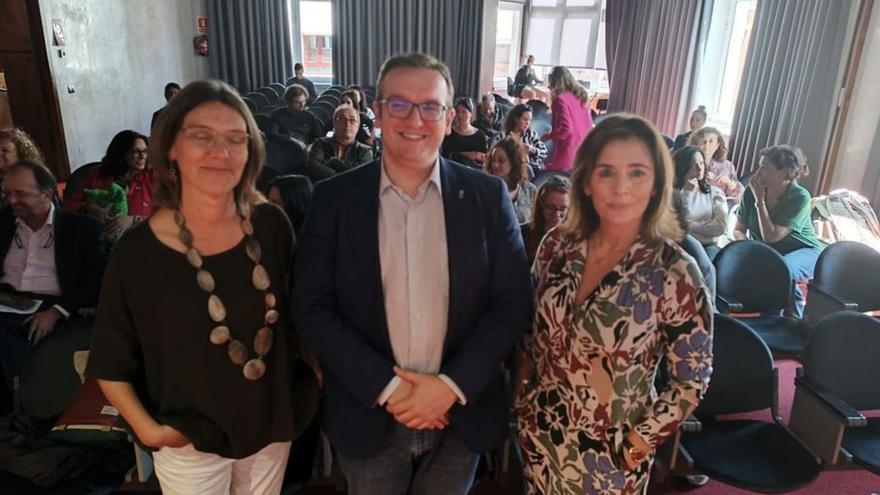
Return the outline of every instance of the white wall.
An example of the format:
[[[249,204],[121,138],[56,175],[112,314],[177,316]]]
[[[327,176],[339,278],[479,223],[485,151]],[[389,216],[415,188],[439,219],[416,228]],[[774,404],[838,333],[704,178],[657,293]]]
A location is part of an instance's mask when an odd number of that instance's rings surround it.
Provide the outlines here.
[[[838,154],[837,166],[831,183],[832,189],[845,188],[856,191],[869,198],[876,197],[880,186],[880,110],[880,45],[880,2],[875,2],[865,41],[851,101]],[[880,196],[874,202],[875,210],[880,204]]]
[[[59,99],[70,162],[72,170],[86,163],[100,160],[114,134],[123,129],[132,129],[148,135],[151,114],[164,104],[163,87],[167,82],[176,81],[182,85],[208,76],[207,58],[195,55],[192,38],[197,35],[196,17],[206,15],[206,0],[39,0],[52,73]],[[60,19],[65,38],[64,57],[58,55],[59,48],[52,46],[52,19]],[[69,85],[76,92],[68,93]]]

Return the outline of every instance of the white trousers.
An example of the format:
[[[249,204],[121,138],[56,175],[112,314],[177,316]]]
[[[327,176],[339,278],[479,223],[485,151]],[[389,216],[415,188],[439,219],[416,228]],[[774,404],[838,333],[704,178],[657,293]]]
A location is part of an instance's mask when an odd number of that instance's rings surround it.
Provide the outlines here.
[[[163,495],[251,495],[268,495],[280,493],[292,442],[276,442],[268,445],[256,453],[243,459],[232,459],[196,450],[192,444],[178,448],[164,447],[153,453],[155,470]]]

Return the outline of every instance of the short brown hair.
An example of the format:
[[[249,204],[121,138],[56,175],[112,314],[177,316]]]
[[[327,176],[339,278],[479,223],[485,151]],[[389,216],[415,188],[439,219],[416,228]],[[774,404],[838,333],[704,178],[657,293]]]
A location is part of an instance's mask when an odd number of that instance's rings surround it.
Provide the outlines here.
[[[303,86],[299,84],[293,84],[287,87],[283,95],[283,99],[288,104],[296,98],[303,95],[308,99],[309,95],[308,90]]]
[[[494,151],[499,150],[505,153],[511,165],[511,170],[509,176],[504,179],[510,189],[528,180],[527,163],[527,153],[525,147],[518,141],[509,136],[496,142],[489,150],[483,165],[483,170],[489,173],[491,162],[491,158]]]
[[[429,69],[438,72],[443,78],[447,86],[448,96],[446,103],[447,106],[451,106],[453,101],[454,87],[449,69],[445,64],[438,59],[430,55],[424,53],[414,52],[415,53],[402,54],[393,56],[385,60],[381,67],[377,83],[377,95],[378,99],[384,98],[383,84],[384,80],[388,73],[397,68]]]
[[[704,127],[692,133],[688,141],[689,145],[699,146],[698,141],[704,136],[708,134],[714,134],[716,137],[719,144],[718,148],[711,158],[715,161],[723,161],[727,159],[728,148],[727,148],[725,140],[721,132],[717,128],[711,127]]]
[[[584,193],[584,186],[588,183],[599,157],[606,146],[613,141],[628,139],[638,139],[647,147],[653,159],[655,175],[652,196],[642,217],[641,235],[646,240],[657,242],[666,239],[681,240],[682,232],[672,206],[672,185],[674,178],[671,157],[661,134],[651,123],[642,117],[625,113],[616,113],[605,118],[588,134],[576,153],[572,175],[571,206],[567,217],[560,229],[583,239],[587,238],[599,227],[600,219],[595,209],[591,198]]]
[[[44,163],[44,159],[42,154],[39,149],[28,134],[18,127],[0,130],[0,140],[10,140],[15,146],[17,155],[19,160],[23,160],[32,161],[40,163]]]
[[[238,213],[248,217],[252,205],[265,202],[265,198],[254,187],[265,156],[265,147],[259,130],[250,111],[234,88],[224,82],[217,80],[205,80],[190,83],[174,98],[168,104],[161,114],[153,131],[149,145],[148,159],[156,175],[156,186],[155,199],[159,206],[176,210],[180,208],[182,193],[179,180],[172,180],[171,169],[172,165],[167,156],[178,134],[186,115],[195,108],[206,103],[219,102],[238,112],[244,120],[249,137],[248,146],[248,156],[241,179],[234,189],[234,197]]]
[[[786,170],[789,179],[795,180],[803,176],[809,175],[805,155],[799,147],[787,145],[778,145],[766,148],[760,151],[760,157],[771,163],[779,170]]]

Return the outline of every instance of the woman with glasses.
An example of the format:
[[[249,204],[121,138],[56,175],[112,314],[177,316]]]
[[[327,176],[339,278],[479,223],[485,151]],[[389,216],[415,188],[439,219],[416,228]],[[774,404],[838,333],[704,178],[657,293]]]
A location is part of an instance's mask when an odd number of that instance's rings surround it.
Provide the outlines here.
[[[264,146],[253,117],[235,90],[219,80],[190,83],[170,102],[152,135],[151,160],[157,176],[155,196],[160,209],[121,239],[110,256],[94,326],[88,375],[97,379],[106,397],[119,411],[139,443],[153,451],[155,470],[164,494],[279,493],[292,441],[310,421],[316,405],[314,376],[299,359],[300,351],[289,320],[287,284],[293,241],[290,223],[278,206],[267,203],[254,187],[264,156]]]
[[[115,240],[135,223],[149,217],[153,211],[153,193],[154,171],[148,166],[147,137],[132,130],[125,130],[116,134],[111,141],[99,166],[90,170],[81,189],[73,192],[65,201],[65,207],[68,211],[86,213],[105,222],[106,239]]]
[[[474,168],[482,168],[489,145],[489,140],[485,133],[473,125],[474,105],[471,99],[467,97],[460,97],[455,104],[455,117],[453,121],[451,133],[447,135],[443,142],[442,151],[442,156]]]
[[[571,190],[571,182],[564,176],[552,176],[538,188],[530,222],[522,225],[521,229],[528,259],[532,263],[541,241],[547,233],[558,225],[565,219],[570,203],[569,195]]]

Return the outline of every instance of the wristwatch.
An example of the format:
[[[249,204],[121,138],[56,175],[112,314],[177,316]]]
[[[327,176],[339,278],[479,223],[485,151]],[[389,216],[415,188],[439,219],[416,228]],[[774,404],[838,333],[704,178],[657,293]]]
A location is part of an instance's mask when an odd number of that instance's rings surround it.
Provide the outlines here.
[[[632,461],[637,464],[641,464],[647,458],[648,452],[645,451],[635,446],[625,437],[622,442],[622,450],[621,454],[622,459],[624,454],[628,455]]]

